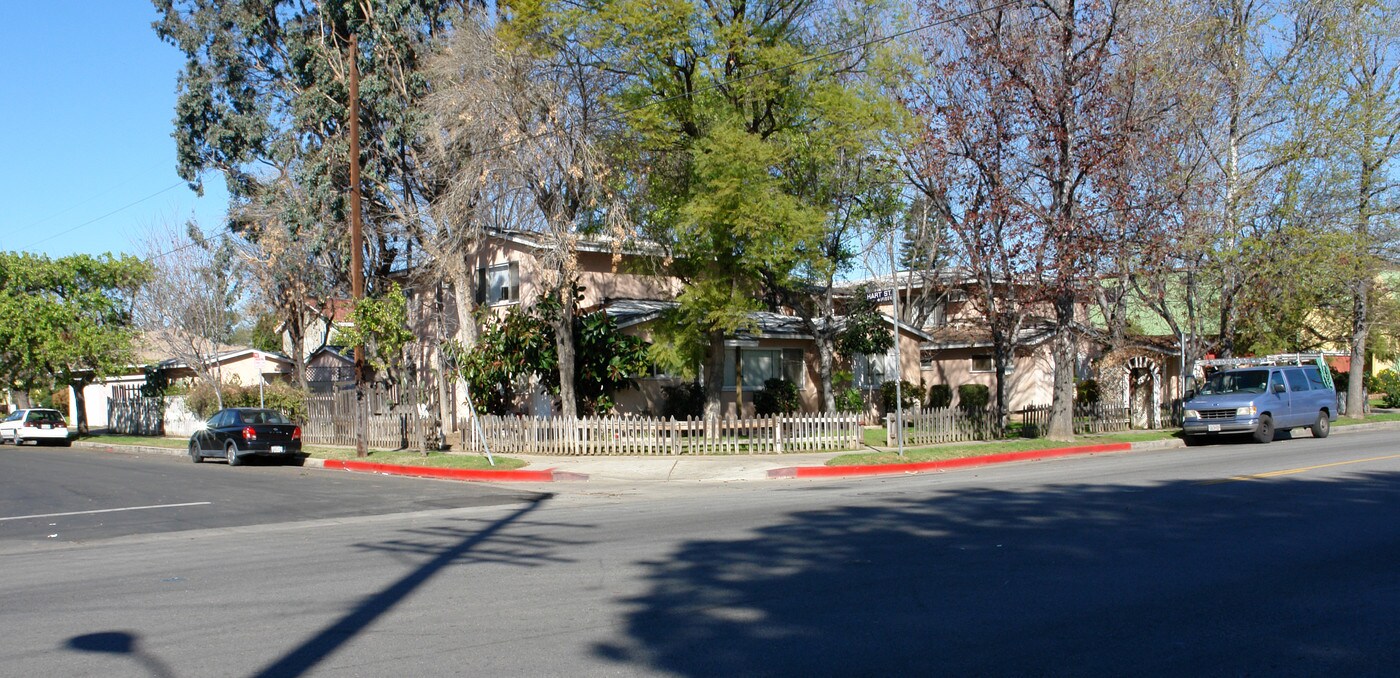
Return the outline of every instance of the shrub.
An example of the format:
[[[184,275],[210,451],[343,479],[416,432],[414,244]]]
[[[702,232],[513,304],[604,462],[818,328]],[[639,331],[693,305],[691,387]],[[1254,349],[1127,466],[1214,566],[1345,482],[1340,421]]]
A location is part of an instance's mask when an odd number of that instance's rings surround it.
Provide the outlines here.
[[[900,399],[902,406],[907,409],[923,402],[925,395],[923,386],[915,386],[906,380],[899,381]],[[896,384],[892,381],[887,381],[881,385],[880,394],[882,407],[887,413],[896,410]]]
[[[1400,374],[1387,368],[1374,376],[1374,392],[1379,392],[1384,394],[1381,405],[1388,408],[1400,407]]]
[[[304,423],[307,411],[305,394],[296,386],[278,383],[263,386],[262,399],[267,408],[279,410],[294,421]],[[214,414],[218,409],[218,400],[211,385],[200,382],[191,386],[186,397],[186,407],[200,417],[206,419]],[[223,407],[259,407],[259,389],[255,386],[246,387],[236,384],[226,384],[222,389]]]
[[[679,419],[690,417],[698,417],[703,415],[705,395],[703,386],[697,381],[685,384],[663,387],[664,400],[662,413],[664,417]]]
[[[988,386],[980,384],[965,384],[958,387],[959,400],[958,407],[968,414],[980,414],[984,412],[990,400],[990,390]]]
[[[1100,402],[1101,395],[1099,383],[1093,379],[1086,379],[1076,383],[1075,391],[1075,403],[1081,405],[1090,405]]]
[[[796,384],[782,379],[767,379],[764,384],[764,388],[754,394],[755,413],[759,416],[797,412],[800,408],[800,397]]]
[[[952,391],[950,386],[946,384],[935,384],[928,387],[928,403],[931,408],[940,409],[949,407],[952,401]]]
[[[837,411],[843,413],[860,413],[864,412],[866,407],[863,395],[859,388],[852,387],[848,387],[836,393],[835,397],[835,401]]]

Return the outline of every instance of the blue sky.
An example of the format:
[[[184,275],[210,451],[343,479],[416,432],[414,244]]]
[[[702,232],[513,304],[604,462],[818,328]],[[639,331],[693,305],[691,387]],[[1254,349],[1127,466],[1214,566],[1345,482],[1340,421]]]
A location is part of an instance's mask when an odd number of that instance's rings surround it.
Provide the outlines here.
[[[41,2],[7,3],[4,22],[0,22],[0,63],[5,64],[0,83],[0,149],[0,250],[37,252],[57,257],[77,253],[140,253],[143,235],[154,225],[197,219],[206,232],[220,227],[228,199],[220,175],[205,176],[206,195],[199,199],[176,175],[172,124],[177,76],[183,61],[176,49],[158,39],[150,25],[157,15],[149,0],[45,0]]]

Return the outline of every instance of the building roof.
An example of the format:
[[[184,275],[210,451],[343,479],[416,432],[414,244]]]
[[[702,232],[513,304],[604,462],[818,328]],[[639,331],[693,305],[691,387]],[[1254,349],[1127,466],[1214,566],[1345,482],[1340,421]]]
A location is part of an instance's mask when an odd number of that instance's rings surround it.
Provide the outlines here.
[[[993,346],[991,334],[986,328],[966,325],[954,325],[933,329],[928,332],[930,338],[921,347],[925,349],[948,349],[989,348]],[[1030,346],[1039,344],[1047,340],[1053,335],[1055,327],[1052,322],[1042,319],[1028,320],[1018,333],[1016,344],[1023,346]]]
[[[749,317],[756,327],[755,331],[742,330],[736,333],[738,337],[759,339],[766,338],[813,339],[804,319],[798,316],[764,311],[750,313]],[[614,319],[620,328],[630,327],[655,320],[668,310],[677,306],[677,302],[639,299],[614,299],[605,303],[601,309]],[[923,341],[933,340],[930,335],[903,322],[898,322],[899,328]],[[845,316],[837,316],[832,320],[838,329],[845,324]],[[893,317],[881,314],[888,321],[893,322]]]

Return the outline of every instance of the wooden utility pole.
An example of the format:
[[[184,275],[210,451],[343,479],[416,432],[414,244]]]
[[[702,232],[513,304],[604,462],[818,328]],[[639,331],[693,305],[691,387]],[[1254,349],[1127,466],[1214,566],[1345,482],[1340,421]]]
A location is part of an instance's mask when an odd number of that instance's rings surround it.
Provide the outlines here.
[[[364,296],[362,213],[360,175],[359,100],[359,82],[357,36],[353,32],[349,38],[349,132],[351,223],[351,274],[352,300],[357,306]],[[364,347],[358,344],[354,348],[354,361],[356,401],[355,423],[356,457],[367,457],[367,422],[364,365]]]

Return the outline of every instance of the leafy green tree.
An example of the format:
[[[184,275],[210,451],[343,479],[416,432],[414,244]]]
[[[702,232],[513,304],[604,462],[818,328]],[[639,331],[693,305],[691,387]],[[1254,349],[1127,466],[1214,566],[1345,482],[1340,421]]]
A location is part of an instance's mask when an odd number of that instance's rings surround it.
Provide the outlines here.
[[[641,233],[665,251],[665,272],[686,282],[674,313],[657,326],[655,356],[657,362],[686,375],[704,366],[707,418],[719,416],[726,337],[753,328],[750,313],[778,305],[778,291],[797,289],[804,272],[822,268],[819,251],[830,204],[810,188],[822,185],[797,172],[810,151],[826,141],[814,127],[851,101],[851,85],[837,77],[838,71],[858,68],[852,61],[812,58],[848,34],[831,30],[825,18],[841,9],[824,3],[730,3],[722,7],[687,1],[656,3],[645,0],[569,3],[554,0],[517,0],[502,5],[520,35],[583,43],[606,70],[626,76],[616,85],[615,106],[624,111],[625,126],[610,140],[615,156],[628,171],[620,184],[629,196]]]
[[[34,389],[50,390],[72,384],[77,394],[77,427],[82,432],[87,430],[83,386],[113,374],[132,363],[133,331],[129,309],[136,290],[150,277],[149,265],[133,257],[75,255],[56,259],[28,253],[0,252],[0,367],[9,389],[26,406],[27,393]]]
[[[357,301],[351,313],[351,325],[341,331],[341,338],[347,345],[364,347],[367,365],[389,382],[397,381],[404,356],[403,348],[415,338],[408,327],[407,300],[398,283],[390,283],[389,287],[380,294]]]
[[[478,344],[468,349],[454,342],[446,350],[452,355],[458,377],[467,382],[477,407],[493,414],[506,414],[531,376],[549,392],[560,396],[557,344],[552,332],[558,323],[549,315],[561,312],[558,305],[544,302],[530,309],[512,308],[503,318],[489,318],[482,322]],[[577,376],[576,411],[586,415],[610,411],[614,405],[613,397],[618,391],[635,385],[632,377],[650,367],[648,349],[643,339],[620,333],[611,317],[603,313],[575,314],[572,323],[573,340],[577,348],[574,372]]]

